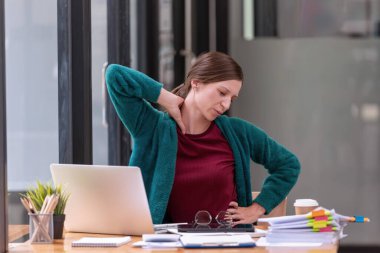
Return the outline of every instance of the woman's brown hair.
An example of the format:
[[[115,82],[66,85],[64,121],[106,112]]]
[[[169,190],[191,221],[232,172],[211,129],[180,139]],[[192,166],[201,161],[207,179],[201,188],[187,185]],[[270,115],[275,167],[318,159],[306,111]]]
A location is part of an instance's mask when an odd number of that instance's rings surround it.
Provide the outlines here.
[[[241,68],[239,64],[230,56],[220,52],[209,52],[199,56],[195,62],[191,67],[187,75],[184,83],[172,90],[172,94],[173,93],[185,99],[191,89],[191,80],[197,80],[204,84],[212,83],[217,82],[229,80],[234,80],[243,81],[243,73]]]

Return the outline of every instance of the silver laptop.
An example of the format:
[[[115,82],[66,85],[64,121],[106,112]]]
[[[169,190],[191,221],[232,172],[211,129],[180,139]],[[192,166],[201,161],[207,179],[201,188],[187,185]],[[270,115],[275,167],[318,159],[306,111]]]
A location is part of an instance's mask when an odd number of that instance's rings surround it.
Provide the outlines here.
[[[70,195],[65,211],[66,216],[65,225],[65,230],[73,232],[80,232],[129,235],[140,235],[148,233],[154,233],[154,229],[141,173],[139,167],[123,166],[89,165],[51,164],[50,168],[55,186],[60,183]]]

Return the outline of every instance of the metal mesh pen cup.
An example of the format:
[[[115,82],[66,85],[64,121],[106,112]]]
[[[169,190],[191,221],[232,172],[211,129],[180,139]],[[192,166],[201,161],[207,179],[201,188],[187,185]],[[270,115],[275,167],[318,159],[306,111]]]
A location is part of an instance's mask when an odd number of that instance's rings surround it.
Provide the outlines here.
[[[52,243],[53,241],[54,234],[53,219],[53,214],[37,214],[29,213],[29,234],[30,242],[33,243]]]

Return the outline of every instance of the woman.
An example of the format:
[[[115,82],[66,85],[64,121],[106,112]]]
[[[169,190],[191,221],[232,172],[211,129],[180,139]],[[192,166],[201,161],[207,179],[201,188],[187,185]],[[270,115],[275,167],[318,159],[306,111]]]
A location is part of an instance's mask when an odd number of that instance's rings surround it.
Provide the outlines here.
[[[263,213],[268,213],[284,199],[296,182],[301,167],[295,156],[268,136],[265,132],[248,122],[223,115],[230,107],[232,101],[238,97],[243,81],[243,74],[240,66],[228,55],[217,52],[209,52],[199,57],[190,70],[184,83],[171,92],[165,90],[162,85],[142,73],[120,65],[110,65],[107,70],[106,77],[109,95],[121,120],[129,131],[134,141],[133,151],[130,160],[130,164],[141,168],[154,224],[166,222],[190,222],[194,220],[194,216],[198,210],[208,210],[214,218],[220,211],[227,210],[235,224],[254,223]],[[258,197],[252,202],[250,170],[250,159],[264,166],[270,175],[265,181]],[[159,111],[152,107],[148,101],[158,104],[165,108],[166,112]]]

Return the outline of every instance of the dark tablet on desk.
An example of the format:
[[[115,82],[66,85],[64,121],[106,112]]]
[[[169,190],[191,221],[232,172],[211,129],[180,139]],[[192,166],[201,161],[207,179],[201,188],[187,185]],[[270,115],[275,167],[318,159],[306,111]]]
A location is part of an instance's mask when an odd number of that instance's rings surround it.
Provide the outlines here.
[[[189,224],[185,225],[179,225],[178,228],[178,232],[200,233],[208,233],[227,232],[233,233],[250,232],[254,232],[254,226],[250,224],[239,224],[233,227],[225,226],[216,223],[212,223],[208,225]]]

